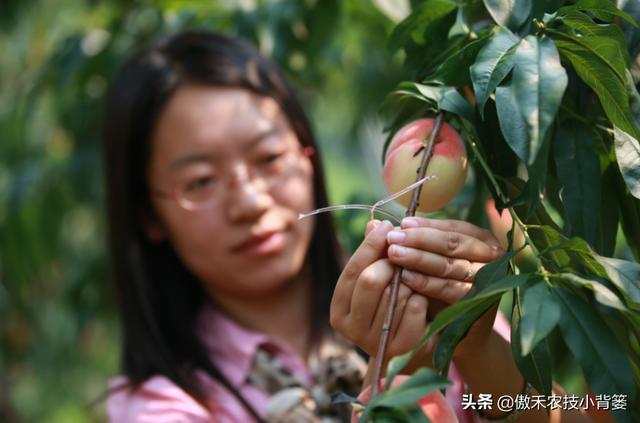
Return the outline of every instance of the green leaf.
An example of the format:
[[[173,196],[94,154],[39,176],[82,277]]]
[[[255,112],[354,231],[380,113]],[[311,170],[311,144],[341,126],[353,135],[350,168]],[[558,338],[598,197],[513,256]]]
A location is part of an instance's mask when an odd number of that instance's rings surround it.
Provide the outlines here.
[[[458,87],[470,84],[470,78],[469,69],[474,62],[481,48],[486,44],[489,39],[490,32],[486,32],[477,39],[465,45],[461,48],[456,50],[453,54],[446,58],[444,62],[439,65],[434,72],[425,79],[425,82],[435,82],[447,86],[456,86]]]
[[[435,102],[439,108],[464,118],[471,122],[474,120],[473,109],[469,102],[452,87],[440,86],[435,86],[419,84],[414,84],[417,89],[425,98]]]
[[[389,40],[389,45],[392,50],[396,50],[406,43],[410,38],[420,45],[425,43],[425,36],[428,32],[429,27],[448,15],[452,11],[456,8],[456,4],[448,0],[426,0],[414,11],[398,25],[394,29]]]
[[[611,256],[614,254],[618,229],[620,218],[620,203],[617,197],[616,181],[621,177],[619,174],[617,164],[610,162],[603,171],[601,179],[600,212],[598,219],[598,227],[596,243],[593,248],[601,255],[606,256]]]
[[[577,236],[561,242],[556,243],[547,249],[547,252],[565,252],[569,258],[570,262],[565,270],[577,272],[606,279],[608,275],[604,267],[597,261],[597,255],[585,241]]]
[[[528,143],[525,155],[520,158],[528,164],[532,164],[535,160],[550,127],[554,120],[568,82],[568,78],[565,69],[561,66],[558,52],[554,43],[548,37],[540,40],[534,36],[528,36],[520,42],[515,54],[515,67],[513,73],[513,87],[515,100],[527,126]]]
[[[526,218],[524,222],[528,225],[533,225],[546,226],[557,233],[561,230],[548,213],[543,204],[538,204],[534,209],[532,214]],[[519,198],[526,187],[526,182],[521,179],[516,177],[512,177],[505,181],[507,192],[510,198]],[[528,204],[518,204],[513,207],[519,216],[525,216]]]
[[[468,23],[465,15],[465,11],[463,7],[458,7],[456,14],[456,18],[455,23],[451,27],[448,33],[448,37],[449,39],[453,38],[457,36],[468,36],[471,31],[468,25]]]
[[[534,0],[532,6],[531,17],[540,20],[542,20],[545,14],[555,12],[564,2],[564,0]]]
[[[515,153],[519,158],[528,157],[529,153],[529,147],[527,131],[527,125],[519,110],[515,97],[515,93],[512,80],[496,88],[496,108],[501,131],[508,145]]]
[[[616,183],[615,188],[620,208],[621,222],[621,226],[627,242],[636,260],[640,260],[640,200],[631,195],[626,187],[625,182],[619,172],[616,171]]]
[[[558,298],[562,311],[560,326],[565,342],[572,352],[583,370],[591,388],[597,393],[608,394],[626,393],[629,399],[632,404],[636,395],[636,388],[633,376],[633,371],[629,359],[613,333],[591,306],[581,300],[572,293],[556,286],[553,291]]]
[[[500,27],[478,54],[477,59],[470,69],[471,77],[477,102],[477,106],[481,116],[484,116],[484,106],[489,96],[509,73],[513,67],[515,50],[514,46],[521,40],[507,29]]]
[[[534,161],[526,167],[529,177],[527,184],[526,196],[528,204],[527,210],[525,216],[525,220],[532,214],[533,214],[540,203],[546,189],[548,172],[549,156],[551,144],[552,131],[548,131],[546,136],[543,139]]]
[[[609,280],[617,286],[631,302],[635,304],[636,310],[640,305],[640,264],[634,262],[612,258],[597,256],[597,260],[605,269],[609,277]]]
[[[416,418],[416,414],[411,411],[404,408],[395,407],[393,408],[381,406],[373,408],[367,408],[363,414],[359,419],[360,422],[367,423],[419,423],[430,422],[426,416],[422,413],[422,419],[414,420]],[[411,407],[411,409],[415,409],[417,407]]]
[[[624,82],[625,78],[626,67],[630,60],[629,55],[623,33],[615,24],[597,24],[589,17],[583,13],[576,11],[572,11],[559,18],[564,24],[576,32],[574,40],[587,46],[599,55],[609,65]]]
[[[557,324],[560,318],[560,307],[544,280],[540,275],[535,280],[521,289],[522,297],[521,303],[520,338],[512,342],[521,342],[522,347],[521,352],[523,356],[528,355],[541,340],[547,337]]]
[[[633,76],[628,69],[626,72],[626,84],[627,92],[629,96],[629,102],[630,112],[635,123],[636,127],[640,127],[640,93],[638,93]],[[640,29],[638,32],[640,33]],[[640,8],[640,2],[639,5]]]
[[[565,13],[574,10],[581,10],[589,13],[598,19],[605,22],[612,22],[616,16],[621,17],[637,28],[638,26],[634,19],[628,14],[617,8],[611,0],[580,0],[574,5],[563,7],[558,10],[558,13]]]
[[[429,368],[421,368],[414,373],[411,377],[396,387],[375,398],[371,403],[372,406],[380,406],[397,407],[415,402],[422,398],[429,393],[447,387],[451,383],[446,379],[439,375]]]
[[[600,280],[588,279],[572,273],[562,273],[558,274],[550,275],[551,280],[556,283],[563,284],[573,287],[584,287],[592,291],[596,300],[601,304],[624,312],[628,312],[628,309],[618,296]]]
[[[565,222],[569,222],[570,233],[584,238],[589,244],[594,245],[596,238],[596,231],[600,207],[601,178],[599,157],[595,150],[594,135],[586,126],[573,120],[564,122],[556,131],[554,142],[554,154],[565,214]]]
[[[627,187],[634,197],[640,199],[640,141],[618,127],[614,126],[614,134],[615,148],[618,165]]]
[[[513,251],[506,254],[497,261],[485,265],[477,274],[472,288],[468,294],[460,301],[447,307],[438,313],[428,327],[427,331],[412,351],[391,359],[387,369],[387,386],[390,386],[393,379],[408,363],[415,353],[432,337],[439,332],[469,309],[484,301],[495,302],[504,293],[526,283],[529,278],[528,274],[506,276],[508,269],[509,261],[517,254]]]
[[[579,77],[595,91],[607,116],[612,123],[635,137],[640,133],[636,127],[629,109],[629,100],[626,88],[626,83],[621,80],[606,61],[588,45],[577,41],[576,37],[547,28],[547,33],[551,35],[562,56],[570,61]]]
[[[534,386],[538,392],[547,396],[551,395],[552,383],[552,366],[553,362],[548,340],[548,338],[544,338],[537,343],[529,354],[523,355],[521,349],[521,342],[513,341],[521,339],[520,331],[521,329],[521,300],[520,289],[516,289],[515,302],[512,314],[511,339],[512,339],[511,345],[513,356],[517,366],[526,380]]]
[[[608,279],[608,275],[604,267],[598,260],[598,256],[583,239],[576,237],[569,239],[565,237],[555,229],[549,226],[527,225],[527,230],[531,239],[540,252],[540,257],[544,262],[545,266],[556,272],[579,272],[583,274],[593,276],[604,279]]]
[[[523,24],[530,14],[533,0],[483,0],[486,8],[496,23],[501,26],[505,26],[515,31]]]
[[[499,296],[489,297],[477,302],[467,307],[462,314],[457,317],[444,331],[437,342],[433,355],[433,362],[434,366],[437,370],[442,371],[450,363],[456,346],[464,338],[471,327],[488,309],[498,301]]]

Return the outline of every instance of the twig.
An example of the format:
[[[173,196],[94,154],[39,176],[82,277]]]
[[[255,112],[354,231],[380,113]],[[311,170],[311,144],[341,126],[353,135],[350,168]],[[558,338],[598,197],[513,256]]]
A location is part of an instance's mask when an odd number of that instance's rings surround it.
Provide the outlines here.
[[[379,392],[382,369],[385,359],[389,336],[398,299],[398,293],[402,271],[402,267],[396,267],[391,283],[391,297],[385,315],[379,343],[376,355],[373,373],[373,379],[371,399],[375,398]],[[426,147],[424,151],[416,180],[418,181],[424,178],[428,164],[431,158],[436,139],[439,134],[444,116],[444,113],[439,113],[437,117]],[[413,192],[411,200],[405,214],[406,217],[414,216],[416,212],[421,191],[423,185],[418,185]]]

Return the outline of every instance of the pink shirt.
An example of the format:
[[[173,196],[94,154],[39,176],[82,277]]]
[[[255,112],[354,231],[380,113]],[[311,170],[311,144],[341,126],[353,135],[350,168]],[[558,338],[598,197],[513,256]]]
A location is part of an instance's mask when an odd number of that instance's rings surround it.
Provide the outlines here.
[[[107,414],[111,423],[201,423],[208,422],[231,423],[245,423],[254,421],[244,407],[226,388],[203,372],[198,375],[208,395],[207,409],[201,405],[180,388],[164,376],[156,376],[146,380],[137,391],[122,389],[110,395],[107,404]],[[207,307],[202,313],[198,330],[214,361],[220,370],[258,412],[263,416],[269,394],[247,383],[254,356],[259,347],[266,347],[281,361],[288,370],[309,384],[313,381],[305,363],[285,346],[269,338],[265,335],[243,327],[221,313]],[[461,409],[461,402],[463,383],[461,377],[452,364],[449,376],[453,383],[447,391],[447,399],[456,412],[460,423],[481,422],[471,414]],[[508,341],[509,338],[509,324],[499,313],[493,328]],[[111,387],[124,385],[128,380],[124,377],[118,377],[110,382]]]

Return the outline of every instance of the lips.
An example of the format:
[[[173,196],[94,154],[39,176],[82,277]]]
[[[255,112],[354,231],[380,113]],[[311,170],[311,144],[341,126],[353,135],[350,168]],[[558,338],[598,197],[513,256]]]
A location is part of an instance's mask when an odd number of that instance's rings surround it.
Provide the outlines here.
[[[281,250],[285,244],[285,236],[284,231],[277,230],[273,231],[267,231],[250,237],[233,250],[236,252],[245,254],[260,255],[272,254]]]

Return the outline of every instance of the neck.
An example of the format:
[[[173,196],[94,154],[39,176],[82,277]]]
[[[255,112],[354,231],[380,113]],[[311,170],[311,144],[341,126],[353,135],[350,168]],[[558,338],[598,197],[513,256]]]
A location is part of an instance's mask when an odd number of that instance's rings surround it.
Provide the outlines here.
[[[311,317],[310,311],[311,303],[311,277],[306,265],[304,270],[277,291],[263,296],[247,297],[216,295],[214,299],[216,305],[237,322],[248,328],[265,334],[285,344],[295,353],[304,359],[308,357],[310,345],[309,344]]]

